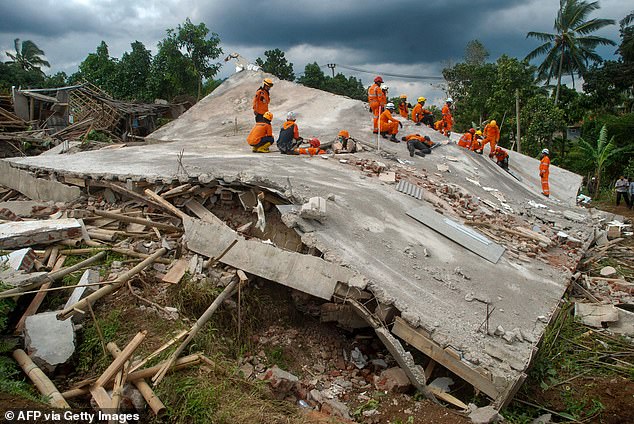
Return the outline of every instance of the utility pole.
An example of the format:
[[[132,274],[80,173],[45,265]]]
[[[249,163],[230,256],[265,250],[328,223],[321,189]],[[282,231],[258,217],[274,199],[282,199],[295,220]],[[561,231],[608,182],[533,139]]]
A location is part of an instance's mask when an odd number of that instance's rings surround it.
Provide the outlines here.
[[[336,64],[332,63],[333,64],[327,64],[327,67],[331,69],[332,71],[332,76],[334,79],[335,75],[335,70]]]
[[[516,101],[516,121],[517,129],[516,133],[517,145],[517,152],[521,154],[521,147],[520,126],[520,110],[519,93],[519,89],[516,89],[515,93]]]

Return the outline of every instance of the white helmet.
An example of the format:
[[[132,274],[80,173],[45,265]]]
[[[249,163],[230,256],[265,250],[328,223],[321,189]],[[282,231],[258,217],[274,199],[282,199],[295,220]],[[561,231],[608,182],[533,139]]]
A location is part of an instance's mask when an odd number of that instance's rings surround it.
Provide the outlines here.
[[[546,148],[542,150],[541,153],[547,155],[549,155],[549,150]]]
[[[446,102],[451,103],[453,103],[453,99],[450,97],[449,96],[446,100]]]
[[[387,91],[389,90],[389,86],[384,84],[383,84],[381,88],[382,88],[383,91]]]
[[[395,109],[395,105],[391,102],[386,104],[386,109],[393,110]]]
[[[290,121],[294,121],[296,120],[296,116],[294,112],[290,111],[289,113],[288,111],[286,118]]]

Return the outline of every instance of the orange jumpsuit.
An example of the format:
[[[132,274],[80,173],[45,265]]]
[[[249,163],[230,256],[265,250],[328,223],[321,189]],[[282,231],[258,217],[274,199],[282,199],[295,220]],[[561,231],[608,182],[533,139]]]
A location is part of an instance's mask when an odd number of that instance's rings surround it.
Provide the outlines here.
[[[299,148],[295,149],[295,152],[300,155],[308,155],[313,156],[315,155],[326,154],[327,152],[319,148],[309,147],[307,148]]]
[[[484,129],[483,134],[484,135],[483,148],[488,143],[490,143],[490,150],[489,157],[493,157],[495,149],[500,137],[500,130],[496,123],[496,125],[487,124]]]
[[[408,117],[408,109],[407,102],[404,100],[399,103],[399,113],[403,118],[407,119]]]
[[[266,122],[260,122],[256,123],[247,137],[247,141],[249,145],[253,147],[253,151],[264,152],[268,152],[268,148],[274,141],[272,134],[272,127],[270,123]]]
[[[444,126],[443,130],[441,131],[444,135],[448,136],[450,131],[452,130],[453,124],[453,117],[450,110],[449,106],[446,102],[442,109],[442,118]]]
[[[261,86],[257,91],[253,99],[253,108],[254,114],[258,115],[262,115],[268,111],[268,106],[270,102],[270,96],[268,91]]]
[[[385,109],[380,116],[380,127],[381,133],[387,133],[391,135],[396,135],[398,132],[400,121],[392,117],[390,110]]]
[[[379,85],[375,83],[368,90],[368,100],[371,111],[373,115],[373,132],[376,133],[378,132],[378,122],[381,112],[384,108],[387,103],[387,99],[384,92]]]
[[[469,132],[467,132],[459,139],[458,144],[460,147],[464,147],[465,148],[470,149],[472,141],[473,135]]]
[[[549,187],[549,172],[550,160],[548,156],[545,156],[541,159],[539,169],[539,173],[541,180],[542,188],[542,192],[545,196],[549,196],[550,192]]]
[[[483,147],[482,144],[482,138],[476,135],[476,136],[472,138],[472,140],[470,150],[473,151],[481,151]]]

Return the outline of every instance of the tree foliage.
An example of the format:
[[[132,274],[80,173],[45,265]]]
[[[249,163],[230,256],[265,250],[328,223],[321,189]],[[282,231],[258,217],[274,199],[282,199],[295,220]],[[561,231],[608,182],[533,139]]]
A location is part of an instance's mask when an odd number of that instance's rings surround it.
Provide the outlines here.
[[[486,61],[490,55],[483,44],[477,39],[468,42],[465,48],[464,60],[466,64],[475,65],[483,65]]]
[[[15,52],[6,52],[7,56],[12,60],[7,62],[8,65],[13,64],[25,72],[34,71],[43,74],[41,67],[50,67],[49,62],[42,58],[45,54],[32,40],[26,40],[22,43],[18,37],[14,40]]]
[[[119,83],[117,79],[117,67],[118,63],[116,59],[110,57],[108,46],[104,40],[100,44],[97,48],[95,53],[90,53],[85,60],[80,63],[79,68],[79,72],[70,77],[74,81],[80,81],[84,80],[96,85],[111,95],[117,91],[117,87]]]
[[[367,100],[367,93],[365,88],[360,80],[354,77],[347,77],[339,72],[334,77],[326,76],[318,64],[316,62],[306,65],[304,73],[296,82],[306,86],[349,97],[359,100]]]
[[[262,68],[263,71],[274,75],[283,80],[294,81],[295,79],[295,75],[293,69],[293,63],[289,63],[285,57],[285,53],[277,48],[276,49],[264,51],[265,60],[258,58],[256,59],[255,63]]]
[[[603,60],[595,51],[596,47],[603,45],[615,45],[614,41],[591,34],[606,26],[614,24],[614,20],[593,18],[588,20],[589,15],[599,8],[598,1],[590,2],[582,0],[560,0],[560,5],[554,26],[555,33],[530,32],[526,35],[544,42],[525,57],[528,61],[540,56],[545,55],[543,62],[538,66],[538,79],[547,81],[548,85],[551,79],[556,78],[557,82],[555,98],[555,104],[558,103],[562,74],[569,74],[574,79],[575,74],[583,76],[589,62],[597,63]]]
[[[129,100],[148,101],[152,101],[153,99],[148,89],[148,81],[150,77],[152,57],[151,53],[140,41],[136,41],[131,44],[132,51],[123,54],[117,66],[117,89],[113,95],[118,98]],[[119,82],[125,82],[123,85]]]

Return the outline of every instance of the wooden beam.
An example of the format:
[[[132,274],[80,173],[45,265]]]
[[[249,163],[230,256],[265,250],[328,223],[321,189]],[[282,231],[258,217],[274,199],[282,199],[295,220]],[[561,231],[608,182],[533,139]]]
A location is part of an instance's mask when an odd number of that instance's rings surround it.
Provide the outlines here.
[[[401,317],[397,317],[392,330],[393,333],[429,357],[454,373],[487,395],[494,399],[499,398],[500,392],[490,379],[461,361],[457,360],[438,345],[420,332],[413,328],[404,320]]]
[[[157,194],[153,191],[149,189],[145,189],[144,192],[152,201],[160,205],[162,209],[166,210],[178,217],[182,219],[188,215],[177,208],[172,204]]]

